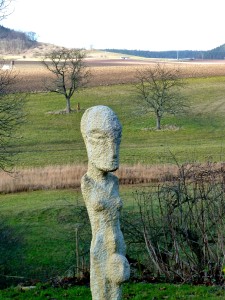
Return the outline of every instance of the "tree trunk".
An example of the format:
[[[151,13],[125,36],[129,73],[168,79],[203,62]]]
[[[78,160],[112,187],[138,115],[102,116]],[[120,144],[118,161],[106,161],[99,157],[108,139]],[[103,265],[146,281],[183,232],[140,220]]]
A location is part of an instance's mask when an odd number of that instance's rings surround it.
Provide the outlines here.
[[[70,113],[71,111],[71,109],[70,98],[66,98],[66,113]]]
[[[161,130],[161,117],[157,115],[156,118],[156,128],[157,130]]]

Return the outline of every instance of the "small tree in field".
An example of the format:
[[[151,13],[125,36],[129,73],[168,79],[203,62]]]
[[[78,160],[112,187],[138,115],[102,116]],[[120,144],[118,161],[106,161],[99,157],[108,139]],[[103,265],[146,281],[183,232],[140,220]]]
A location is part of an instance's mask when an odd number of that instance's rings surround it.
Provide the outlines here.
[[[146,69],[141,70],[137,70],[137,74],[138,82],[136,86],[139,98],[139,99],[144,100],[145,104],[144,106],[146,110],[154,112],[156,119],[156,129],[161,130],[161,120],[165,113],[176,114],[184,111],[187,106],[179,90],[184,87],[184,82],[181,77],[179,69],[170,67],[162,63],[157,63],[154,67],[150,67]]]
[[[78,49],[71,49],[63,48],[59,50],[54,50],[46,55],[43,61],[44,66],[51,72],[53,76],[47,84],[47,88],[49,91],[61,94],[65,97],[66,101],[66,113],[71,113],[71,97],[73,96],[74,92],[85,85],[86,85],[90,75],[90,71],[88,71],[84,62],[85,56],[85,51]]]

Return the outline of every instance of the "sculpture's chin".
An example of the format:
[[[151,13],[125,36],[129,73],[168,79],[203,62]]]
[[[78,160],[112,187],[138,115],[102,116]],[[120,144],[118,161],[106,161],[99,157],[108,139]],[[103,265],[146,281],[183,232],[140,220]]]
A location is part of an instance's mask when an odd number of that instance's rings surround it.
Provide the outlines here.
[[[111,164],[107,166],[102,167],[101,170],[105,172],[113,172],[117,170],[118,168],[118,163],[114,164]]]
[[[113,172],[117,170],[118,168],[119,167],[115,167],[113,168],[108,172]]]
[[[100,170],[105,173],[112,172],[116,171],[118,168],[119,167],[112,167],[108,168],[101,168]]]
[[[116,171],[119,167],[119,164],[118,159],[117,161],[107,162],[108,163],[101,161],[92,161],[93,166],[98,169],[102,171],[103,172],[112,172]]]

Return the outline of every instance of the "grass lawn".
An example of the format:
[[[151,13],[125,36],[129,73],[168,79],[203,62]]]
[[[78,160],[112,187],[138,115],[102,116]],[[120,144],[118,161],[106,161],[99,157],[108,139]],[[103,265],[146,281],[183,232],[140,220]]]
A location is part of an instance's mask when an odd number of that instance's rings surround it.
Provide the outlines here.
[[[75,230],[79,227],[79,254],[87,259],[84,263],[88,264],[88,256],[90,244],[90,227],[85,216],[86,210],[83,206],[82,197],[80,191],[70,190],[52,190],[47,191],[38,191],[32,192],[2,195],[0,197],[0,215],[1,219],[0,226],[1,230],[0,241],[0,260],[1,274],[8,276],[13,276],[8,278],[8,282],[15,285],[22,281],[48,281],[52,278],[71,276],[76,275],[76,247]],[[214,287],[204,287],[198,286],[192,287],[184,285],[172,285],[126,284],[124,290],[124,299],[155,299],[223,299],[224,290]],[[91,299],[89,290],[84,287],[80,288],[72,288],[68,290],[58,289],[43,289],[43,287],[36,290],[23,292],[13,289],[6,291],[0,291],[0,299],[9,299],[13,295],[13,299],[32,299],[30,295],[35,295],[36,299],[46,299],[47,295],[51,295],[52,298],[63,299],[64,295],[69,298],[76,295],[82,297],[79,299]],[[135,188],[128,188],[123,186],[120,193],[124,203],[124,212],[133,205],[133,198],[132,194]],[[8,277],[0,276],[0,283],[3,283]]]
[[[76,244],[75,233],[77,226],[79,229],[79,247],[80,255],[84,254],[87,265],[90,242],[90,227],[83,202],[81,192],[77,190],[53,190],[45,191],[0,195],[0,269],[4,275],[22,277],[23,281],[31,279],[44,280],[57,276],[71,276],[75,274],[76,256]],[[134,189],[122,187],[121,192],[125,209],[133,204],[132,191]],[[5,279],[0,277],[0,281]],[[19,282],[16,278],[15,282]]]
[[[45,280],[51,277],[68,275],[68,272],[73,272],[76,259],[75,252],[75,230],[79,215],[82,209],[80,204],[81,200],[81,194],[75,191],[66,190],[62,191],[45,191],[25,193],[2,195],[0,199],[1,223],[0,221],[1,233],[0,262],[3,274],[21,277],[23,281],[27,279],[41,280]]]
[[[65,101],[61,95],[46,93],[29,94],[26,107],[27,115],[27,122],[22,128],[20,138],[16,140],[13,146],[19,153],[17,165],[22,167],[77,163],[87,163],[85,146],[80,131],[80,122],[84,109],[99,104],[110,106],[118,115],[123,127],[123,136],[121,146],[121,163],[131,164],[140,163],[146,164],[174,162],[173,154],[181,162],[192,161],[223,160],[225,145],[224,133],[225,123],[224,115],[225,111],[225,77],[216,77],[218,78],[190,79],[187,88],[183,91],[190,106],[190,110],[188,114],[178,117],[166,115],[161,124],[165,130],[157,131],[153,130],[155,123],[155,119],[152,113],[144,113],[142,105],[138,104],[133,85],[104,86],[86,89],[77,93],[72,101],[74,108],[79,101],[82,111],[68,115],[62,114],[49,114],[48,112],[61,111],[65,106]]]
[[[141,300],[166,299],[173,300],[184,299],[184,300],[188,299],[201,300],[206,299],[210,300],[219,299],[224,299],[225,295],[225,291],[220,287],[209,287],[201,286],[181,285],[159,284],[152,284],[140,283],[132,284],[128,283],[124,284],[123,291],[123,295],[122,299],[128,299]],[[26,291],[21,291],[17,288],[13,288],[1,291],[0,292],[0,299],[5,300],[11,299],[22,300],[38,299],[42,300],[49,299],[55,299],[60,300],[66,299],[70,300],[74,299],[91,300],[91,296],[90,289],[86,287],[74,287],[66,289],[60,288],[53,288],[46,286],[41,285],[36,288]]]

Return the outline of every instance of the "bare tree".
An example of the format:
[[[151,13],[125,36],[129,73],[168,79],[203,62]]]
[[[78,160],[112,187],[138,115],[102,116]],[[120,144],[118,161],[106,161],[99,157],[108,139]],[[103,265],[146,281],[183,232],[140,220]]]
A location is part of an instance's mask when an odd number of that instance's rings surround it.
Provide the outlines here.
[[[4,60],[0,65],[0,169],[4,170],[8,167],[13,164],[12,156],[16,153],[11,149],[12,142],[16,136],[16,132],[19,126],[24,120],[24,116],[23,107],[25,98],[15,91],[15,87],[14,89],[17,79],[17,74],[14,72],[12,64],[4,65]],[[0,0],[0,20],[2,20],[12,13],[12,11],[9,11],[9,6],[13,0]]]
[[[156,119],[156,127],[159,131],[161,128],[161,120],[165,113],[176,114],[184,111],[187,106],[180,92],[180,89],[183,88],[185,83],[181,77],[180,70],[174,67],[170,67],[163,63],[158,63],[153,66],[146,69],[141,70],[137,70],[137,74],[138,82],[136,86],[139,98],[145,102],[145,109],[154,112]]]
[[[14,0],[0,0],[0,20],[2,20],[12,13],[13,12],[9,11],[9,7],[11,3]]]
[[[24,121],[24,113],[23,109],[25,97],[19,93],[16,92],[15,85],[17,81],[17,74],[11,69],[4,70],[0,66],[0,169],[4,170],[9,167],[13,165],[13,160],[12,158],[15,153],[11,146],[16,137],[16,134],[19,127]]]
[[[53,51],[47,54],[43,60],[44,65],[53,75],[52,79],[48,82],[46,87],[49,91],[64,95],[66,102],[66,113],[71,113],[71,98],[75,91],[86,85],[90,76],[90,71],[87,69],[84,61],[85,57],[85,51],[78,49],[73,49],[61,48],[63,49]]]

